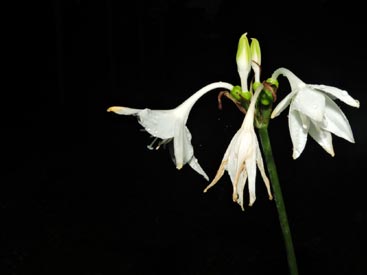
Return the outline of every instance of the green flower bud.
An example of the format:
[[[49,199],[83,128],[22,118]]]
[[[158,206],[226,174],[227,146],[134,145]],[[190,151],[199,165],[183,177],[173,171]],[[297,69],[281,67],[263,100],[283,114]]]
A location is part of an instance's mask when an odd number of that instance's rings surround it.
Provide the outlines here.
[[[277,79],[272,78],[268,78],[266,81],[267,83],[276,87],[277,89],[279,86],[279,81],[278,83]]]
[[[272,92],[264,88],[261,94],[260,99],[261,103],[266,106],[273,102],[273,97]]]
[[[260,82],[261,64],[261,55],[260,46],[258,40],[254,38],[251,38],[251,58],[252,60],[251,65],[254,72],[255,78],[255,82]]]
[[[252,95],[251,94],[249,91],[243,91],[240,86],[236,85],[238,86],[234,86],[230,93],[237,101],[242,102],[244,100],[250,101]]]
[[[248,76],[251,70],[251,54],[250,47],[247,36],[247,32],[241,36],[239,40],[236,58],[237,65],[238,71],[241,81],[241,87],[246,91],[248,90],[247,81]]]

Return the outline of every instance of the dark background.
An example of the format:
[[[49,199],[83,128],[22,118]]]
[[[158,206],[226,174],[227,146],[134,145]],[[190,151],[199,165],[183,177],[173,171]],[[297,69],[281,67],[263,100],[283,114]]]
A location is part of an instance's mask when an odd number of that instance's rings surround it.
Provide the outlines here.
[[[207,182],[187,165],[180,171],[176,170],[166,150],[150,151],[145,147],[151,140],[134,118],[105,112],[108,107],[118,105],[140,108],[165,109],[173,108],[203,86],[216,81],[225,81],[239,85],[235,60],[238,38],[245,32],[259,40],[262,50],[263,80],[279,67],[287,67],[307,83],[331,85],[344,89],[361,102],[360,110],[338,102],[349,120],[356,140],[355,145],[335,136],[333,142],[336,155],[333,159],[311,138],[299,160],[292,160],[286,112],[270,124],[269,131],[294,241],[300,274],[367,274],[365,249],[366,245],[367,213],[365,201],[366,111],[365,67],[366,55],[364,36],[366,25],[361,5],[356,1],[341,2],[317,0],[284,2],[202,0],[198,1],[48,1],[24,4],[16,3],[4,12],[12,15],[4,26],[9,37],[2,42],[10,48],[3,54],[10,59],[4,80],[12,83],[2,94],[2,133],[0,202],[1,220],[1,275],[14,274],[89,274],[288,274],[286,255],[274,202],[268,201],[262,181],[258,181],[256,203],[244,212],[231,199],[232,187],[227,173],[208,194],[201,193]],[[202,97],[193,108],[188,121],[196,156],[210,178],[214,176],[229,142],[243,118],[230,101],[224,100],[224,110],[217,110],[216,91]],[[279,99],[290,90],[284,78],[280,78]]]

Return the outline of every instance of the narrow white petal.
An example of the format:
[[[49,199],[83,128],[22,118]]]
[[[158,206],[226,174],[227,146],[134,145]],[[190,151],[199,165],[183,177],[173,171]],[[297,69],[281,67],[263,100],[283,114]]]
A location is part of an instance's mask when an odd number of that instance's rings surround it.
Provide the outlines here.
[[[247,159],[245,164],[248,177],[248,183],[250,202],[249,200],[249,205],[252,206],[256,199],[256,168],[257,170],[256,162],[256,158],[255,154],[248,159]]]
[[[305,88],[299,91],[294,98],[292,102],[293,109],[297,110],[307,116],[312,120],[320,122],[322,121],[324,115],[325,105],[325,96],[318,92],[308,88],[305,85]]]
[[[290,134],[293,146],[293,159],[294,159],[298,158],[303,151],[305,147],[307,140],[308,129],[303,128],[303,124],[299,114],[298,111],[292,109],[292,106],[291,106],[288,118]]]
[[[311,123],[309,131],[310,136],[327,152],[332,156],[334,156],[335,155],[332,142],[332,138],[331,133],[327,131],[320,128],[317,124]]]
[[[174,147],[174,154],[176,166],[177,169],[181,169],[186,163],[190,161],[193,156],[194,151],[192,146],[191,143],[191,135],[187,127],[180,124],[175,125],[174,141],[173,139]]]
[[[244,189],[246,184],[247,178],[247,174],[246,169],[243,169],[242,173],[240,175],[237,185],[237,191],[238,197],[237,202],[241,207],[241,208],[244,212]]]
[[[331,95],[336,98],[337,98],[347,104],[354,107],[359,108],[360,104],[359,101],[353,98],[349,95],[347,91],[331,86],[325,85],[307,85],[309,86],[320,91]]]
[[[141,109],[137,109],[125,107],[119,106],[112,106],[107,109],[107,112],[113,112],[117,114],[124,115],[135,115],[141,111],[143,110]]]
[[[208,176],[199,164],[197,159],[194,155],[188,163],[193,170],[194,170],[201,175],[208,181],[209,181],[209,177]]]
[[[287,108],[291,101],[293,97],[296,93],[296,91],[290,93],[281,100],[276,106],[273,110],[271,116],[271,118],[274,118],[278,116],[281,112]]]
[[[323,129],[327,130],[340,137],[343,138],[352,143],[354,143],[354,139],[351,127],[348,120],[342,111],[335,102],[328,98],[326,98],[326,104],[325,115],[324,119],[325,121]]]

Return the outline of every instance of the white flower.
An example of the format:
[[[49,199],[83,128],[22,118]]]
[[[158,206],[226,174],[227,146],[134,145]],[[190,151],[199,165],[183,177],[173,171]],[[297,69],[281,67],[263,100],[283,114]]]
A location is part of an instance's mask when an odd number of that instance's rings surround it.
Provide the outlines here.
[[[227,170],[233,186],[233,193],[232,197],[233,201],[238,203],[244,211],[243,198],[244,188],[248,177],[249,198],[250,197],[249,205],[252,206],[256,199],[255,187],[257,166],[258,167],[268,191],[269,199],[272,199],[269,180],[266,175],[258,141],[254,128],[254,120],[255,104],[259,94],[264,86],[261,83],[252,98],[251,102],[241,127],[236,133],[232,139],[225,153],[220,166],[215,177],[211,183],[205,188],[204,192],[216,184],[223,175],[225,170]]]
[[[273,73],[272,78],[276,79],[281,74],[287,78],[291,87],[291,91],[282,101],[277,104],[272,113],[271,118],[278,116],[288,105],[290,105],[288,118],[290,134],[293,146],[293,159],[298,158],[305,148],[308,134],[327,152],[332,156],[335,155],[332,142],[332,133],[354,144],[354,137],[348,120],[342,111],[333,100],[336,98],[351,106],[359,108],[359,101],[354,99],[345,91],[332,86],[322,85],[314,85],[306,84],[302,81],[290,71],[284,68],[279,68]]]
[[[140,124],[144,127],[147,132],[155,138],[151,145],[147,147],[152,149],[152,145],[159,139],[161,139],[156,148],[157,149],[163,144],[173,141],[174,155],[174,160],[177,169],[180,169],[187,163],[197,172],[203,176],[206,180],[210,180],[199,164],[198,161],[194,155],[194,151],[191,142],[191,134],[186,125],[190,110],[199,98],[211,90],[219,88],[224,88],[229,90],[233,89],[233,85],[223,82],[217,82],[208,85],[199,90],[176,108],[168,110],[152,110],[147,108],[143,109],[135,109],[126,107],[116,106],[110,107],[107,111],[122,115],[136,115]]]

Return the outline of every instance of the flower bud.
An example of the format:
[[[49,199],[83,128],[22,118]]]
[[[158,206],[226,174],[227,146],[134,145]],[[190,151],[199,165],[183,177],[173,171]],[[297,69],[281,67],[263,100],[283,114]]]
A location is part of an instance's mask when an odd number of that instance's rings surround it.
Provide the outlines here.
[[[252,59],[251,65],[255,75],[255,82],[260,82],[260,78],[261,60],[261,52],[259,43],[257,39],[253,38],[251,38],[251,48],[250,46],[251,54],[251,61]]]
[[[241,81],[241,87],[243,91],[248,91],[247,79],[249,74],[251,70],[251,54],[250,47],[247,36],[247,33],[244,33],[240,38],[239,40],[236,58],[237,65],[238,71]]]

